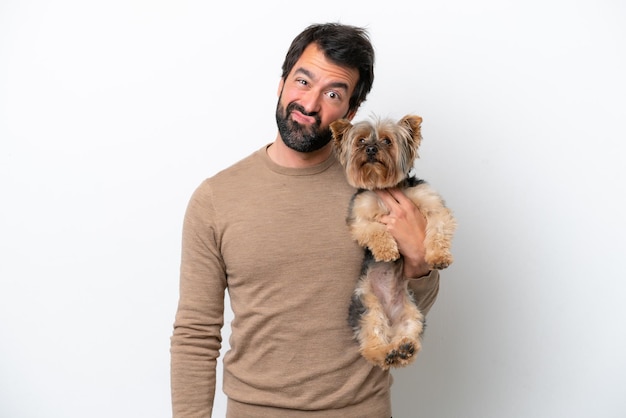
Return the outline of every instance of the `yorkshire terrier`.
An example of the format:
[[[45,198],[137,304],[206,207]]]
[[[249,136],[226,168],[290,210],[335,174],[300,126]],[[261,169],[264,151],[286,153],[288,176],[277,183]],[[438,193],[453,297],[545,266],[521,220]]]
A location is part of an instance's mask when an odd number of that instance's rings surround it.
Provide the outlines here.
[[[348,119],[341,119],[332,123],[330,127],[333,137],[334,152],[345,170],[349,184],[358,189],[350,202],[347,221],[352,236],[366,251],[359,280],[353,295],[349,311],[349,322],[364,358],[385,370],[391,367],[402,367],[411,364],[420,349],[425,317],[418,308],[408,287],[408,281],[403,274],[403,262],[396,242],[383,224],[377,220],[390,212],[373,189],[400,188],[408,198],[412,200],[426,220],[425,251],[424,259],[431,269],[443,269],[452,264],[451,243],[457,222],[439,194],[424,181],[411,174],[414,162],[418,157],[418,149],[421,142],[421,116],[408,115],[397,122],[390,119],[379,119],[372,122],[364,121],[353,124]]]

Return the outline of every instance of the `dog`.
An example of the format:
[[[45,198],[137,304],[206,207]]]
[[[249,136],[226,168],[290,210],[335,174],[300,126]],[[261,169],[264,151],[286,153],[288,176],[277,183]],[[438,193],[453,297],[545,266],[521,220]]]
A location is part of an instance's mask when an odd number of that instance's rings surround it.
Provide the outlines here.
[[[363,357],[373,364],[386,370],[392,367],[403,367],[412,363],[420,349],[425,317],[417,306],[408,287],[408,280],[403,277],[403,262],[396,242],[378,218],[390,212],[374,190],[398,187],[415,204],[426,220],[425,251],[424,259],[431,269],[444,269],[453,262],[451,247],[456,221],[441,196],[424,181],[411,174],[422,138],[421,129],[422,117],[408,114],[397,122],[389,118],[353,123],[346,119],[340,119],[330,124],[335,155],[345,170],[348,183],[357,189],[351,200],[346,220],[352,237],[365,251],[360,277],[353,294],[349,310],[348,320]]]

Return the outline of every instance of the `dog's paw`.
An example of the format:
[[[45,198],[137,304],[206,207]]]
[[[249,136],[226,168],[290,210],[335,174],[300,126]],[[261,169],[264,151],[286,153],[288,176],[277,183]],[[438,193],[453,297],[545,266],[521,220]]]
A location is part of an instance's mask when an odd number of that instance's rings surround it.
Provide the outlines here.
[[[383,368],[388,368],[394,366],[396,362],[396,359],[398,355],[397,351],[393,350],[389,352],[385,358],[384,364]]]
[[[384,246],[370,247],[369,248],[375,260],[379,262],[389,262],[397,260],[400,256],[399,249],[398,251],[397,245],[394,240],[393,245]]]
[[[404,337],[390,344],[382,345],[374,347],[367,347],[361,351],[363,357],[371,363],[385,370],[392,368],[403,367],[408,365],[414,362],[417,355],[421,348],[421,342],[417,339],[413,339],[408,337]]]
[[[421,344],[419,340],[415,340],[405,337],[400,340],[388,354],[385,360],[386,365],[389,367],[402,367],[411,364],[415,359],[417,354],[421,348]]]
[[[452,264],[453,260],[452,254],[448,252],[441,252],[433,254],[426,254],[425,258],[425,262],[429,265],[431,269],[435,269],[440,270],[444,269],[448,267]]]
[[[452,263],[450,262],[438,262],[431,265],[431,269],[440,270],[442,270],[448,267]]]

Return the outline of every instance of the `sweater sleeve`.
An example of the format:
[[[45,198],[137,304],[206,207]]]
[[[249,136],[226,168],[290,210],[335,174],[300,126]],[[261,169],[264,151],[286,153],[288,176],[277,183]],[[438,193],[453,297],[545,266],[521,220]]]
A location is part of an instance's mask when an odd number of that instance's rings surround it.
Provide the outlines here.
[[[439,290],[439,283],[440,279],[439,270],[431,270],[429,274],[425,276],[417,278],[409,278],[409,288],[413,291],[415,300],[419,308],[425,317],[435,303]]]
[[[186,211],[183,227],[182,248],[180,274],[180,293],[171,342],[171,383],[173,418],[195,417],[210,417],[212,412],[216,380],[216,364],[221,346],[221,330],[224,320],[224,300],[226,285],[225,271],[221,256],[214,221],[215,217],[208,186],[206,182],[194,192]]]

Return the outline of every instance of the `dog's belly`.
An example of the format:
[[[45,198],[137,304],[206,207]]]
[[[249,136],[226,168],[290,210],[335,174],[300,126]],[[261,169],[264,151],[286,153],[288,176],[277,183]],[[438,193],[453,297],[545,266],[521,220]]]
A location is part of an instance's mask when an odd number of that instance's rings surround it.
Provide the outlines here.
[[[401,275],[402,263],[400,260],[395,262],[378,262],[371,266],[368,276],[372,291],[380,301],[384,311],[392,324],[402,311],[406,292],[406,282]]]

